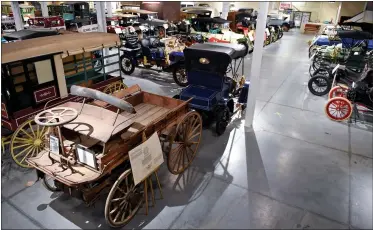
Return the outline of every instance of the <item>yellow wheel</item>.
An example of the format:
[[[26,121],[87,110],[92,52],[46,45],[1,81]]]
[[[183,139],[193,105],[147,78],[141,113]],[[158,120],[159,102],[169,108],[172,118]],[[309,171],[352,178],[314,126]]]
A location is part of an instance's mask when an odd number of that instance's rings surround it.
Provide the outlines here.
[[[43,148],[45,143],[44,140],[46,133],[47,135],[48,128],[45,126],[41,126],[37,125],[33,119],[27,121],[20,125],[14,133],[10,142],[10,149],[13,160],[20,166],[26,168],[31,168],[26,161],[27,158],[33,157],[37,155]]]
[[[107,94],[112,94],[123,89],[127,89],[128,88],[127,85],[126,85],[121,81],[117,81],[115,82],[110,84],[102,91]]]

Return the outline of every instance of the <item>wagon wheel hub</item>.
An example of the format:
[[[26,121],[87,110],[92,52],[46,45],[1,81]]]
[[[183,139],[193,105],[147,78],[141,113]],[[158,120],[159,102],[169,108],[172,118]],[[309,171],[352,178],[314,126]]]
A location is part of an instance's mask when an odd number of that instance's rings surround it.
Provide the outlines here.
[[[37,146],[41,146],[42,142],[42,140],[41,139],[38,139],[34,140],[34,145]]]

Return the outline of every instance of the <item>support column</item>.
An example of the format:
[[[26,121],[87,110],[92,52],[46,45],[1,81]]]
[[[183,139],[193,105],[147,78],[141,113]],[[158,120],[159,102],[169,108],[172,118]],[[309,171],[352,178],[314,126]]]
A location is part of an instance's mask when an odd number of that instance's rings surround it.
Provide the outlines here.
[[[335,23],[333,24],[337,25],[339,23],[340,13],[342,5],[342,2],[340,2],[339,5],[336,18],[335,21]]]
[[[253,129],[253,123],[256,100],[256,97],[258,93],[260,81],[259,82],[260,76],[261,64],[263,51],[264,35],[265,34],[266,22],[268,12],[269,2],[260,2],[259,5],[258,16],[256,26],[256,34],[253,54],[252,59],[251,71],[250,84],[247,101],[247,105],[245,115],[245,125],[251,132]]]
[[[107,17],[112,17],[112,2],[106,2]]]
[[[15,23],[16,31],[23,30],[24,28],[24,24],[23,20],[21,16],[19,4],[17,1],[12,1],[11,3],[12,13],[13,11],[13,16]]]
[[[221,11],[222,13],[221,18],[226,19],[227,19],[229,10],[230,2],[222,2],[222,11]]]
[[[97,14],[98,31],[101,32],[107,32],[106,27],[105,9],[105,2],[95,2],[95,6]]]
[[[47,2],[39,2],[41,6],[42,16],[44,17],[48,17],[49,15],[47,4]]]

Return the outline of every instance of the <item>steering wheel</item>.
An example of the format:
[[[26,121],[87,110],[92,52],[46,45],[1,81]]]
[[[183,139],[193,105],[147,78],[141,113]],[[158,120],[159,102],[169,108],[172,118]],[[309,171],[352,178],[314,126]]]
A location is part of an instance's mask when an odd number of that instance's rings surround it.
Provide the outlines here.
[[[78,112],[76,109],[68,107],[57,107],[46,110],[45,110],[37,114],[34,119],[36,123],[42,126],[57,126],[62,125],[68,123],[77,118],[78,114]]]

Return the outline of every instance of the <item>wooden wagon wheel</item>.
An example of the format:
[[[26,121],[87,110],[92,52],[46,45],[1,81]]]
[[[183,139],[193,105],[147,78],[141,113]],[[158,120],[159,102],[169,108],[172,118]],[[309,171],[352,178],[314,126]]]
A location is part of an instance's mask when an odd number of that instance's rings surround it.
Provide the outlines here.
[[[328,95],[328,99],[331,99],[335,97],[345,97],[347,96],[348,86],[344,85],[338,85],[336,86],[335,86],[330,90]]]
[[[343,97],[335,97],[331,99],[330,99],[325,106],[325,112],[330,119],[336,121],[343,121],[349,118],[351,115],[353,111],[353,107],[350,101],[347,99]]]
[[[200,115],[196,111],[192,111],[187,113],[178,124],[175,132],[171,134],[169,148],[167,164],[169,171],[173,174],[179,174],[183,172],[191,163],[193,161],[199,146],[200,141],[202,132],[202,120]]]
[[[133,217],[142,205],[144,198],[143,187],[142,189],[143,182],[135,186],[134,183],[131,169],[128,169],[120,176],[114,184],[110,191],[106,201],[105,208],[105,217],[108,224],[112,227],[121,227],[128,223]]]
[[[112,94],[123,89],[127,89],[128,87],[128,86],[124,84],[124,83],[120,81],[116,81],[116,82],[110,84],[102,91],[107,94]]]
[[[11,140],[10,145],[11,154],[14,161],[20,166],[26,168],[31,168],[26,161],[26,159],[35,156],[43,149],[44,145],[45,136],[50,128],[43,126],[39,126],[33,119],[25,122],[18,127],[14,133]]]

